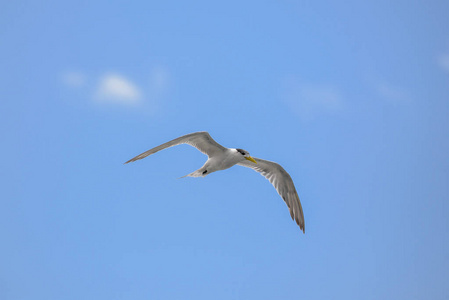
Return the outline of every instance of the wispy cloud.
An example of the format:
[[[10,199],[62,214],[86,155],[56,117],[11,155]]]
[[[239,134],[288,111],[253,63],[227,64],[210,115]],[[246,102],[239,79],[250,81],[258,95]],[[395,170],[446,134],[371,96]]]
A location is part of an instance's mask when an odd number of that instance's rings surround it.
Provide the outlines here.
[[[150,83],[152,88],[160,91],[164,91],[168,88],[169,82],[169,74],[168,72],[165,68],[161,67],[157,67],[152,70],[150,77]]]
[[[377,85],[377,91],[380,96],[390,102],[397,104],[406,103],[410,101],[411,97],[408,91],[402,87],[396,86],[390,84],[385,82],[382,82]]]
[[[111,102],[123,104],[128,105],[133,105],[137,104],[141,101],[142,97],[142,93],[138,87],[132,82],[128,79],[121,75],[117,73],[108,73],[103,75],[100,79],[94,95],[94,98],[99,101],[106,102]]]
[[[167,69],[162,67],[156,67],[151,70],[149,84],[149,97],[154,100],[160,100],[168,91],[170,83],[170,78],[169,73]]]
[[[290,79],[286,81],[285,90],[285,100],[292,110],[298,114],[302,120],[309,121],[323,114],[333,114],[339,111],[342,107],[343,103],[341,93],[337,87],[332,85],[303,83],[295,79]]]
[[[67,71],[62,74],[62,80],[64,84],[70,87],[79,88],[84,86],[86,82],[86,78],[84,74],[80,72],[71,71]]]
[[[449,73],[449,54],[443,54],[438,57],[438,65],[445,71]]]

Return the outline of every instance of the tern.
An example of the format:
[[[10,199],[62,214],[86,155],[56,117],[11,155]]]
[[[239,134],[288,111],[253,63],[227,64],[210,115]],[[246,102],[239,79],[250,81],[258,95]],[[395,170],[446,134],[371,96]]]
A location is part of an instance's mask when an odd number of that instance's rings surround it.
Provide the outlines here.
[[[210,136],[208,132],[195,132],[177,138],[146,151],[127,161],[125,164],[139,160],[164,149],[181,144],[189,144],[208,156],[206,163],[199,169],[182,177],[204,177],[214,172],[227,169],[235,165],[238,165],[250,168],[258,172],[267,179],[268,179],[288,206],[291,217],[305,234],[305,228],[304,217],[301,203],[293,182],[289,174],[277,163],[257,158],[251,157],[247,150],[236,148],[226,148],[219,144]]]

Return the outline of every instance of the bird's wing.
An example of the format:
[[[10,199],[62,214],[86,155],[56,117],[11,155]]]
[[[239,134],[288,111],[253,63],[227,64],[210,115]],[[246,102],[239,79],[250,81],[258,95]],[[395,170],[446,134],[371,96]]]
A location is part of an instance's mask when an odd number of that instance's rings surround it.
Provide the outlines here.
[[[210,157],[222,152],[227,149],[226,148],[217,143],[207,132],[197,132],[182,136],[158,146],[140,154],[126,162],[124,164],[131,162],[144,158],[161,150],[174,146],[181,144],[188,144],[196,148],[203,153]]]
[[[305,232],[305,225],[303,212],[299,197],[297,193],[293,182],[289,174],[285,171],[283,167],[276,163],[258,158],[254,158],[257,162],[257,164],[249,161],[244,161],[237,164],[239,165],[251,168],[258,172],[270,181],[270,183],[274,186],[278,193],[283,199],[288,206],[292,219],[296,221],[302,231]]]

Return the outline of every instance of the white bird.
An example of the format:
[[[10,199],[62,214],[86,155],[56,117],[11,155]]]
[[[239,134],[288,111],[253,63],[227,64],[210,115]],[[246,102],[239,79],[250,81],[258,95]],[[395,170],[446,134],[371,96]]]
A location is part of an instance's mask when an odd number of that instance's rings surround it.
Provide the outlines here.
[[[259,173],[269,180],[288,206],[291,216],[303,232],[305,232],[304,216],[301,204],[293,182],[289,174],[277,163],[257,158],[251,157],[249,153],[242,149],[226,148],[219,144],[210,136],[208,132],[197,132],[182,136],[151,149],[131,159],[125,163],[133,162],[144,158],[161,150],[180,144],[189,144],[208,156],[206,163],[199,169],[182,177],[203,177],[217,171],[227,169],[237,164],[238,165],[251,168]]]

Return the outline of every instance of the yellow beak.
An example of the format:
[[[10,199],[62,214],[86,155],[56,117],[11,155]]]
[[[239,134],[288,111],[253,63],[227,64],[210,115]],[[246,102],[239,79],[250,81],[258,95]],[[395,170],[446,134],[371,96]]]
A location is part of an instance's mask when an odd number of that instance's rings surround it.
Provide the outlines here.
[[[246,157],[244,158],[252,162],[257,164],[256,160],[250,156],[248,157]]]

